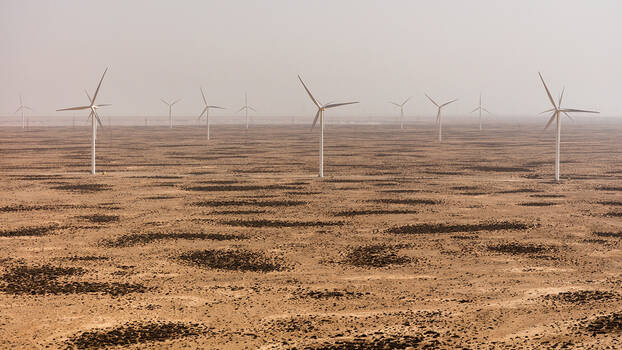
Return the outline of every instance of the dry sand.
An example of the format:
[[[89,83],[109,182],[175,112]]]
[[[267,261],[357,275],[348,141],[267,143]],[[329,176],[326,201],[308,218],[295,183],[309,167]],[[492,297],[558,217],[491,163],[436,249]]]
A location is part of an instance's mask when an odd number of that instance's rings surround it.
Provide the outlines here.
[[[104,347],[117,344],[131,348],[168,348],[359,349],[424,347],[445,348],[501,348],[622,347],[622,126],[564,125],[562,142],[562,183],[553,183],[554,132],[543,133],[540,125],[518,127],[498,124],[480,133],[475,126],[446,126],[443,145],[436,144],[432,126],[411,126],[402,132],[398,126],[327,126],[324,179],[317,179],[317,134],[304,127],[254,126],[247,133],[239,127],[213,126],[211,142],[205,142],[203,128],[105,128],[98,137],[98,176],[89,176],[89,132],[88,128],[6,129],[0,131],[0,348]]]

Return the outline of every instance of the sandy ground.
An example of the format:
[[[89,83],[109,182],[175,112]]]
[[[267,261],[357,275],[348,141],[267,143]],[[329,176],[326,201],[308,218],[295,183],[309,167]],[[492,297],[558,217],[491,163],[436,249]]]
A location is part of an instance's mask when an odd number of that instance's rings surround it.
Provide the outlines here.
[[[436,143],[432,125],[410,125],[406,131],[394,126],[327,126],[325,145],[325,179],[316,178],[318,135],[305,127],[254,126],[247,132],[239,127],[214,126],[211,141],[205,141],[203,128],[106,128],[98,135],[98,176],[89,176],[89,132],[88,128],[1,129],[0,139],[0,348],[55,348],[123,346],[130,348],[372,349],[381,348],[622,348],[622,125],[566,124],[562,132],[562,183],[553,183],[554,131],[542,132],[542,125],[490,125],[481,133],[473,126],[446,126],[443,145]]]

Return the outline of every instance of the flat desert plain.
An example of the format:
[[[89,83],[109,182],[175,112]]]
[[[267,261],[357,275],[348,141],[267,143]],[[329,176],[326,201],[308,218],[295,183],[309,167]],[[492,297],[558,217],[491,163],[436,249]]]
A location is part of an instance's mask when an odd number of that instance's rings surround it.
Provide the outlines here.
[[[562,129],[562,182],[554,183],[554,132],[538,124],[487,124],[481,133],[475,125],[445,125],[443,143],[438,145],[433,125],[409,125],[405,131],[395,126],[327,126],[325,136],[325,179],[318,178],[318,130],[311,132],[308,126],[252,126],[248,132],[238,126],[212,126],[212,140],[206,141],[204,127],[111,127],[98,130],[98,175],[90,176],[90,131],[87,127],[1,129],[0,139],[0,348],[185,348],[262,349],[555,348],[622,348],[622,124],[592,124],[584,123],[565,123]]]

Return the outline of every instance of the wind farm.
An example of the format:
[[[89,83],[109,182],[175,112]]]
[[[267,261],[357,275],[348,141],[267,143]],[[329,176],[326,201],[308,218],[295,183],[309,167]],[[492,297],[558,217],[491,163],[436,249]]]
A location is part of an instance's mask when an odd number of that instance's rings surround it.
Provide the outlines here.
[[[189,2],[181,5],[155,0],[147,8],[139,2],[58,2],[48,7],[13,1],[0,5],[2,74],[0,92],[0,349],[262,349],[266,350],[463,349],[619,349],[622,345],[622,115],[619,52],[614,41],[622,5],[615,2],[568,2],[561,5],[531,0],[518,3],[449,2],[325,2]],[[569,55],[569,41],[582,49]]]

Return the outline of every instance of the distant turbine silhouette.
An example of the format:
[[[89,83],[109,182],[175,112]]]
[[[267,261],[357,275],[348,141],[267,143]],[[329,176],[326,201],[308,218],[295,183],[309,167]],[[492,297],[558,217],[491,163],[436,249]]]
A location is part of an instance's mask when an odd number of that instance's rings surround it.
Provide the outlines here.
[[[298,77],[302,85],[306,91],[312,102],[316,105],[318,109],[314,120],[311,128],[313,129],[319,118],[321,127],[320,141],[319,160],[319,177],[323,177],[323,149],[324,127],[324,120],[323,118],[324,110],[327,109],[345,105],[354,104],[359,102],[334,103],[330,103],[322,105],[317,99],[315,99],[299,75]]]
[[[392,104],[399,108],[400,108],[400,119],[401,129],[403,129],[404,110],[404,107],[407,102],[412,98],[410,97],[409,97],[401,104],[399,104],[395,102],[389,102]]]
[[[25,127],[24,109],[25,110],[33,111],[31,110],[33,109],[27,106],[23,105],[22,99],[22,95],[20,94],[19,96],[20,104],[19,108],[14,112],[16,113],[21,111],[22,127],[22,129],[25,129],[26,125]]]
[[[545,111],[540,114],[551,112],[553,112],[549,120],[545,126],[545,131],[555,119],[556,123],[556,149],[555,172],[555,181],[560,181],[560,148],[561,126],[561,121],[560,114],[562,113],[568,117],[572,119],[568,113],[574,112],[589,113],[599,113],[598,111],[594,111],[574,109],[562,109],[561,106],[565,88],[564,90],[563,88],[559,98],[558,104],[555,103],[549,90],[541,74],[538,73],[546,91],[553,108]]]
[[[169,120],[170,128],[174,127],[173,126],[172,110],[172,106],[181,101],[181,99],[177,99],[177,100],[172,102],[168,102],[161,98],[161,100],[164,104],[168,105],[169,109]]]
[[[92,99],[86,90],[85,92],[90,103],[88,106],[84,106],[74,107],[56,110],[58,111],[81,110],[90,109],[90,113],[89,118],[91,118],[92,130],[92,141],[91,164],[91,174],[95,174],[95,151],[96,141],[97,123],[103,128],[101,120],[97,112],[98,108],[106,106],[110,106],[110,104],[102,104],[96,105],[95,102],[103,80],[108,69],[107,67],[101,78]]]
[[[483,107],[482,106],[482,96],[480,92],[479,102],[479,106],[472,111],[470,112],[472,113],[478,111],[479,111],[479,129],[481,132],[482,128],[482,111],[484,111],[489,114],[493,114],[491,113]]]
[[[441,112],[442,108],[458,100],[456,99],[452,100],[441,105],[437,103],[430,97],[426,94],[424,95],[438,108],[437,113],[436,121],[438,129],[438,143],[442,142],[442,127]]]
[[[209,109],[225,109],[225,108],[217,106],[209,105],[206,98],[204,93],[202,87],[200,89],[202,96],[204,104],[204,108],[198,118],[200,120],[205,113],[206,120],[207,134],[207,140],[210,140],[210,130],[209,113]]]
[[[249,127],[249,122],[248,111],[249,109],[255,112],[257,111],[253,108],[254,107],[249,106],[247,100],[247,95],[245,91],[245,102],[244,106],[239,109],[238,112],[238,113],[243,110],[245,111],[246,125],[246,129],[250,128]]]

